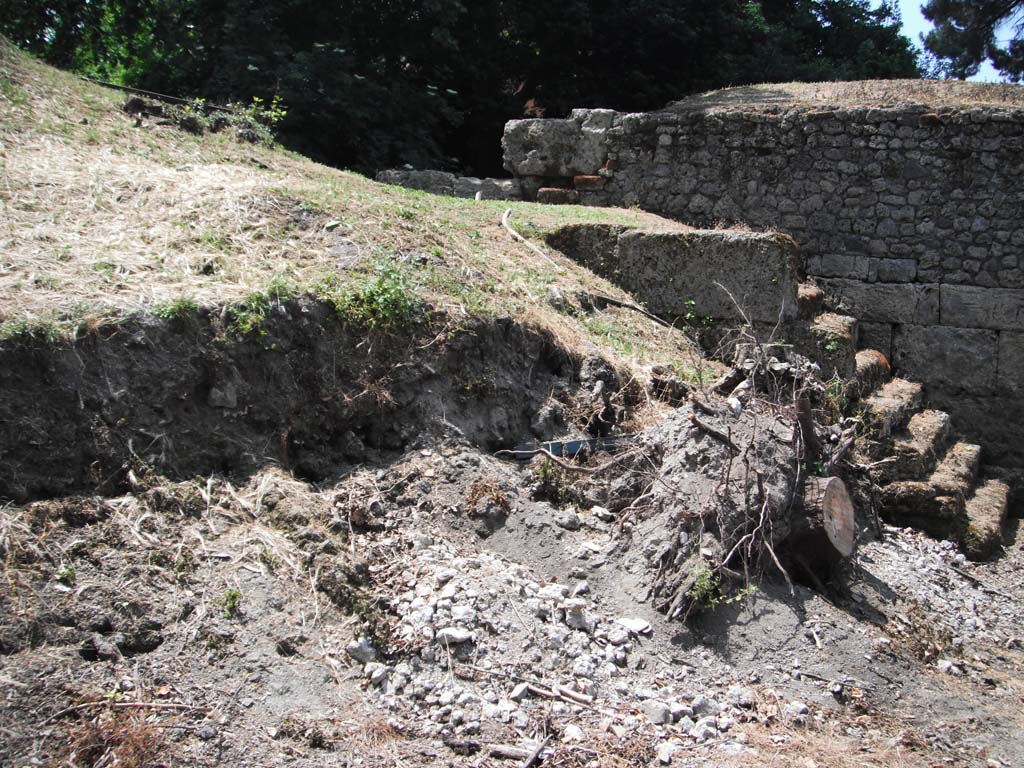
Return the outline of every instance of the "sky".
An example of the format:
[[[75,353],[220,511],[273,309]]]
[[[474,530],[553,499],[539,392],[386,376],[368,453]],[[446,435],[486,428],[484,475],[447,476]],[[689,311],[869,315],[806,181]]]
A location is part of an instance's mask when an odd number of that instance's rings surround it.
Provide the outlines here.
[[[899,0],[899,4],[902,15],[904,33],[919,48],[923,48],[920,38],[920,34],[932,30],[932,23],[924,18],[920,10],[923,0]],[[980,82],[996,82],[1000,81],[998,74],[987,61],[982,66],[978,74],[970,80]]]

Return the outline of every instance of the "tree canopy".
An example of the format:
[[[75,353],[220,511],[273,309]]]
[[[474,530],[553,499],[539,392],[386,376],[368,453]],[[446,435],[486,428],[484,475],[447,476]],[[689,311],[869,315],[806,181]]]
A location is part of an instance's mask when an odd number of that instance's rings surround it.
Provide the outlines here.
[[[986,59],[1011,82],[1020,82],[1024,76],[1024,0],[928,0],[922,8],[923,15],[936,26],[924,39],[926,49],[938,58],[940,74],[965,79],[976,74]],[[1004,39],[998,39],[1001,34],[1009,35]]]
[[[281,129],[284,143],[329,163],[366,170],[407,163],[422,167],[459,167],[482,174],[500,170],[500,135],[505,120],[528,115],[562,116],[575,106],[647,111],[696,91],[757,82],[909,77],[919,76],[915,49],[901,33],[898,12],[890,1],[877,8],[868,0],[576,0],[547,3],[513,0],[0,0],[0,32],[55,64],[125,84],[180,95],[239,101],[279,96],[289,111]]]

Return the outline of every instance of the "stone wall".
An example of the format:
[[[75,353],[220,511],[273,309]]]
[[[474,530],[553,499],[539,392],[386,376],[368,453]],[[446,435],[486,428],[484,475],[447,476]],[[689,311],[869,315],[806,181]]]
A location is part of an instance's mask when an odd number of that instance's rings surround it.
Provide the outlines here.
[[[519,182],[515,179],[500,179],[465,177],[442,171],[397,169],[378,172],[376,179],[380,182],[428,192],[434,194],[464,198],[475,198],[493,200],[522,200]]]
[[[806,272],[860,319],[861,345],[883,350],[900,373],[924,382],[931,403],[952,410],[960,429],[989,447],[989,460],[1024,466],[1024,110],[1014,107],[809,108],[779,106],[671,109],[658,113],[626,114],[603,110],[576,110],[568,120],[526,120],[509,122],[503,139],[506,167],[520,180],[525,198],[567,198],[591,205],[637,206],[699,225],[742,223],[786,232],[798,242]]]

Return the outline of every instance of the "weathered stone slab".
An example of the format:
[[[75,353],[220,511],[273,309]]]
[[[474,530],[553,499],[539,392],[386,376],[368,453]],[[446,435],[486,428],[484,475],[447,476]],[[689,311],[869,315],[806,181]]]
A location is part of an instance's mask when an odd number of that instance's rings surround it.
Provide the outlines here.
[[[896,330],[893,341],[893,362],[900,375],[919,380],[927,385],[940,387],[948,391],[965,390],[977,394],[993,393],[995,389],[997,368],[998,336],[992,331],[941,326],[926,326],[905,325]]]
[[[399,170],[385,170],[377,174],[376,180],[380,182],[428,192],[435,194],[450,196],[454,194],[455,176],[451,173],[433,170]]]
[[[1001,393],[1017,395],[1024,395],[1024,331],[1018,332],[1004,331],[999,334],[998,361],[998,386]]]
[[[1024,289],[1007,289],[961,285],[942,285],[941,290],[941,320],[943,324],[961,327],[1016,331],[1024,330]]]
[[[923,325],[936,324],[939,319],[939,286],[932,284],[865,283],[857,280],[835,279],[824,279],[820,281],[825,288],[849,302],[852,313],[863,321]]]
[[[600,225],[571,225],[548,236],[549,244],[630,292],[653,312],[663,316],[684,317],[693,313],[721,320],[741,320],[740,306],[751,321],[769,323],[796,318],[798,277],[795,250],[789,239],[769,234],[705,231],[654,233]]]

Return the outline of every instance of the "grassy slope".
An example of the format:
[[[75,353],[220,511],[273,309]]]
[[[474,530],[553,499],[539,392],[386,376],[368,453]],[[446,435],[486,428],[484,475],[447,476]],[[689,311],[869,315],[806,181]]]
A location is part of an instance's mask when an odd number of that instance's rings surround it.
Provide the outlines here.
[[[216,306],[238,302],[273,285],[310,293],[326,279],[341,287],[356,283],[382,262],[401,264],[413,291],[451,316],[504,314],[551,328],[572,348],[594,342],[621,362],[686,364],[695,354],[683,333],[663,331],[635,312],[613,309],[580,317],[559,313],[545,300],[551,285],[567,294],[580,289],[622,297],[622,292],[556,253],[549,261],[512,240],[499,223],[507,203],[445,198],[378,184],[358,175],[319,165],[293,153],[240,141],[228,131],[198,137],[151,119],[138,126],[122,109],[126,94],[98,87],[37,62],[0,39],[0,206],[0,338],[17,334],[52,335],[109,322],[136,312],[164,312],[180,304]],[[663,230],[679,226],[640,211],[511,204],[513,226],[539,243],[542,232],[568,222],[596,220]]]

